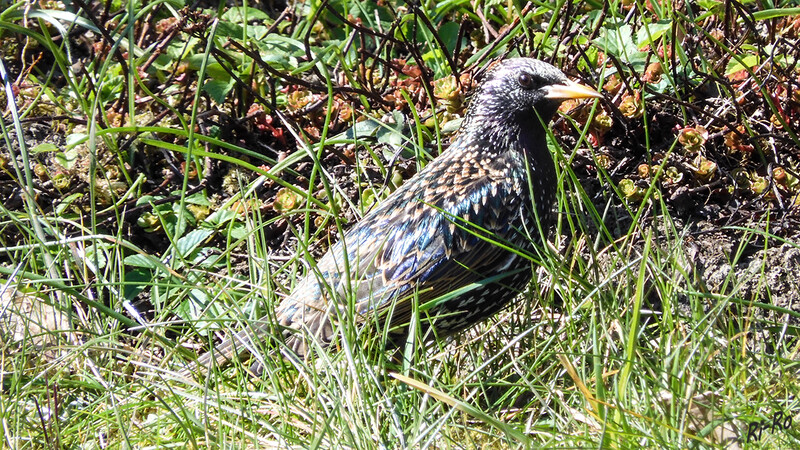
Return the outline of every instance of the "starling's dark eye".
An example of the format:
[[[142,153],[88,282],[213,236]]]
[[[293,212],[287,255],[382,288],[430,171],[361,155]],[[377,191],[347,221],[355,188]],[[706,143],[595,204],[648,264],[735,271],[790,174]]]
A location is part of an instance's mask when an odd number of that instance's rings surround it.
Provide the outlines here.
[[[526,89],[530,89],[533,88],[534,83],[533,79],[530,75],[526,73],[521,73],[518,78],[518,81],[522,88]]]

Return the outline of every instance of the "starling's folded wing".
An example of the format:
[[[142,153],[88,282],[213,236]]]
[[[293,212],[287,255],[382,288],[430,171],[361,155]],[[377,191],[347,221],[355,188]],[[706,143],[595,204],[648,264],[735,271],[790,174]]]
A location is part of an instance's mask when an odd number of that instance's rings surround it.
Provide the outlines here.
[[[521,213],[523,195],[511,195],[512,184],[501,185],[488,179],[472,179],[469,185],[462,185],[457,188],[467,191],[468,195],[451,192],[424,196],[411,206],[406,205],[404,214],[385,215],[371,226],[354,231],[380,241],[369,246],[357,245],[363,251],[357,257],[367,265],[359,265],[357,278],[358,288],[356,311],[362,314],[391,314],[391,325],[407,324],[412,314],[412,298],[415,294],[420,305],[473,284],[479,285],[491,278],[502,284],[502,276],[498,276],[518,255],[508,249],[515,247],[511,237],[524,234],[511,225]],[[347,240],[361,243],[362,239],[349,235]],[[365,247],[374,250],[364,255]]]

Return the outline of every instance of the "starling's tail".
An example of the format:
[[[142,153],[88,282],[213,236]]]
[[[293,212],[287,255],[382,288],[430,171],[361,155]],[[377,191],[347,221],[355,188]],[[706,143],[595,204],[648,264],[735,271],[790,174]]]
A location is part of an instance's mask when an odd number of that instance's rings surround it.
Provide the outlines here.
[[[267,323],[260,322],[256,322],[249,327],[229,337],[206,353],[202,355],[193,363],[181,371],[181,375],[188,378],[195,374],[200,374],[205,375],[213,366],[223,366],[247,353],[253,353],[255,349],[255,343],[260,341],[265,337],[270,335],[271,329]]]

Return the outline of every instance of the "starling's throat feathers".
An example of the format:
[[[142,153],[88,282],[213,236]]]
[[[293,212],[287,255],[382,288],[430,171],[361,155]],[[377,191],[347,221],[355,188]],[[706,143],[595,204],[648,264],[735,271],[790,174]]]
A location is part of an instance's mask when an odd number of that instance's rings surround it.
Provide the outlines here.
[[[546,145],[544,127],[557,110],[562,101],[566,99],[601,97],[598,92],[569,80],[561,71],[549,64],[529,58],[517,58],[503,61],[489,70],[484,81],[475,95],[459,133],[468,143],[481,141],[485,144],[480,146],[483,152],[522,151],[531,151],[535,154],[543,154],[546,159],[550,158]]]
[[[359,222],[319,260],[316,267],[276,309],[275,315],[289,347],[299,354],[305,354],[312,340],[323,346],[334,340],[338,318],[347,311],[356,311],[361,321],[378,321],[403,336],[414,313],[414,304],[436,303],[425,312],[423,328],[439,336],[457,332],[499,311],[525,288],[532,277],[531,262],[508,248],[531,252],[535,241],[543,241],[537,230],[549,230],[552,220],[551,211],[557,186],[554,165],[546,144],[544,125],[552,118],[563,99],[601,97],[597,92],[568,80],[561,71],[546,63],[528,58],[503,60],[490,69],[473,98],[458,135],[447,150],[399,188]],[[237,349],[271,332],[268,326],[258,325],[236,334],[199,359],[200,366],[235,358]],[[441,297],[458,289],[465,289],[460,295]]]

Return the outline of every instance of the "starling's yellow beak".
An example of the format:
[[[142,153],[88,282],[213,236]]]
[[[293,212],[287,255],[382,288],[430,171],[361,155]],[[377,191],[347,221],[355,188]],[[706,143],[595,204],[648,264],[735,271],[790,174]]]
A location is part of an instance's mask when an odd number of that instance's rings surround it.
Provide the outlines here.
[[[602,98],[602,94],[590,88],[575,82],[568,80],[566,83],[562,84],[551,85],[546,87],[547,93],[544,98],[565,100],[568,99],[593,98]]]

